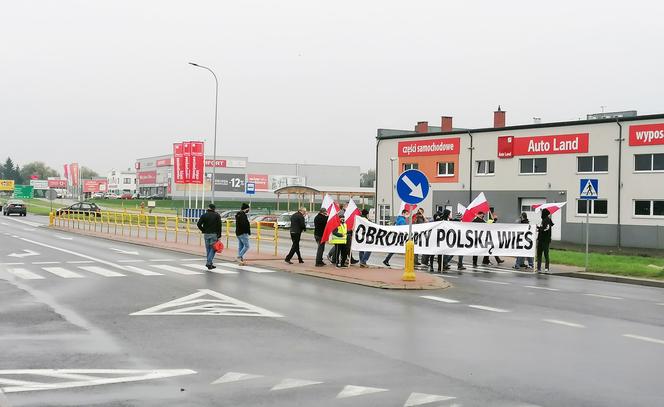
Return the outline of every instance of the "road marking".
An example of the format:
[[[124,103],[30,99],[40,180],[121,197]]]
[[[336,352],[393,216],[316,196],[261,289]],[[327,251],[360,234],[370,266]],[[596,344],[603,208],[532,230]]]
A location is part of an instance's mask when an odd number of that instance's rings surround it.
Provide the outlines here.
[[[173,266],[167,265],[150,265],[153,267],[163,270],[185,275],[203,274],[202,272],[198,272],[185,269]]]
[[[456,399],[456,397],[436,395],[420,393],[411,393],[404,405],[404,407],[409,407],[418,406],[423,404],[427,404],[435,402],[445,401],[449,400]]]
[[[156,272],[148,270],[147,270],[133,266],[124,266],[123,269],[127,271],[128,271],[142,275],[149,276],[162,275],[164,274]]]
[[[60,267],[43,267],[42,269],[48,272],[64,278],[83,278],[83,276],[74,272],[68,270]]]
[[[460,278],[460,276],[456,275],[458,276],[452,275],[444,274],[440,277],[447,278]]]
[[[185,258],[177,259],[180,261],[200,261],[205,259],[201,257],[197,258]]]
[[[281,315],[211,290],[205,289],[199,289],[196,293],[177,299],[140,311],[130,314],[131,315],[194,315],[217,316],[240,316],[263,317],[283,317]]]
[[[33,227],[40,227],[45,225],[42,225],[42,224],[25,220],[22,220],[14,218],[7,218],[13,221],[17,222]]]
[[[249,266],[242,266],[238,264],[232,263],[219,263],[220,266],[233,268],[235,269],[248,271],[256,273],[273,273],[277,271],[273,270],[272,270],[260,268]]]
[[[74,255],[75,256],[91,260],[98,263],[105,264],[114,268],[123,269],[123,267],[117,264],[80,253],[74,251],[43,243],[28,239],[24,238],[20,238],[21,240],[37,245],[55,250]]]
[[[422,298],[445,303],[451,303],[449,304],[455,303],[459,303],[459,301],[442,297],[425,295],[427,296],[419,296]]]
[[[664,303],[658,303],[655,305],[659,305],[664,306]]]
[[[324,382],[299,379],[285,378],[281,382],[270,389],[270,391],[275,391],[295,388],[313,385],[320,384]]]
[[[149,261],[160,262],[168,262],[175,261],[175,259],[149,259]]]
[[[239,274],[239,272],[235,271],[227,270],[216,268],[217,269],[212,269],[208,271],[219,274]],[[183,264],[181,265],[197,269],[202,270],[205,266],[201,264]]]
[[[23,268],[12,268],[8,270],[8,272],[20,278],[28,280],[37,279],[44,279],[44,277],[43,277]]]
[[[81,266],[77,268],[87,271],[106,277],[123,277],[126,275],[109,270],[98,266]]]
[[[80,261],[68,261],[65,263],[72,264],[87,264],[94,263],[94,261],[87,260],[84,260]]]
[[[510,311],[503,309],[485,306],[479,305],[468,305],[468,307],[472,308],[477,309],[495,312],[504,313],[510,312]]]
[[[22,265],[26,263],[23,262],[13,262],[9,263],[0,263],[0,265],[8,266],[11,265]]]
[[[8,257],[25,258],[23,257],[38,256],[39,254],[40,253],[30,250],[26,249],[22,249],[24,253],[12,253],[7,255]]]
[[[68,237],[56,234],[57,235],[53,235],[58,239],[63,240],[73,240],[73,238],[72,237]]]
[[[21,370],[0,370],[0,383],[10,384],[9,387],[0,388],[1,392],[8,393],[47,390],[81,387],[148,380],[195,374],[198,372],[189,369],[155,370],[98,369],[25,369]],[[45,382],[30,381],[30,382],[11,379],[3,379],[2,375],[13,376],[26,375],[31,378],[41,376],[47,378]],[[53,382],[53,378],[75,379],[73,381]],[[108,375],[125,375],[118,377],[108,377]]]
[[[476,280],[482,282],[495,284],[504,285],[510,285],[511,283],[506,282],[502,282],[489,280],[479,279],[480,280]]]
[[[358,396],[380,392],[388,391],[388,389],[369,387],[349,385],[346,385],[341,392],[337,394],[336,398],[339,399],[353,397]]]
[[[37,230],[34,228],[22,228],[22,230],[32,232]]]
[[[40,265],[55,264],[59,264],[62,262],[56,261],[44,261],[42,262],[34,262],[31,264],[36,265]]]
[[[144,262],[144,260],[134,259],[120,259],[122,260],[117,260],[117,262],[125,263],[129,263]]]
[[[0,223],[1,224],[5,226],[9,226],[9,224],[5,222],[1,222],[3,223]]]
[[[600,298],[611,299],[621,300],[624,298],[618,297],[605,295],[597,294],[587,293],[583,295]]]
[[[585,326],[580,324],[569,322],[553,319],[542,319],[542,321],[566,326],[570,327],[581,328],[585,328]]]
[[[228,372],[218,379],[210,384],[221,384],[240,381],[254,379],[263,377],[262,375],[258,375],[245,373],[232,372]]]
[[[108,248],[110,249],[117,252],[122,254],[137,255],[139,254],[138,251],[128,251],[112,247]]]
[[[544,290],[551,291],[560,291],[559,289],[544,287],[538,286],[526,285],[522,287],[528,288]]]
[[[664,344],[664,340],[662,340],[654,338],[642,336],[630,334],[623,334],[624,337],[640,340],[648,342],[660,344]]]

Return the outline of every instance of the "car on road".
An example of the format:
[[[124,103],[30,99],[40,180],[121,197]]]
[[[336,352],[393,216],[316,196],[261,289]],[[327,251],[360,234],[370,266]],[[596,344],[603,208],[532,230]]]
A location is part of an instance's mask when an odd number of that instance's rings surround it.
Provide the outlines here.
[[[102,192],[97,192],[92,195],[92,198],[97,199],[103,199],[105,196],[106,195]]]
[[[104,199],[118,199],[119,197],[120,196],[114,193],[109,193],[104,195]]]
[[[83,214],[89,216],[93,215],[97,217],[101,217],[101,209],[95,203],[87,202],[78,202],[74,204],[67,207],[61,208],[56,211],[56,216],[71,214]]]
[[[130,193],[124,193],[118,198],[122,199],[129,200],[134,198],[134,195]]]
[[[27,206],[23,201],[19,200],[11,199],[2,207],[3,215],[8,216],[12,214],[19,214],[19,216],[27,216]]]

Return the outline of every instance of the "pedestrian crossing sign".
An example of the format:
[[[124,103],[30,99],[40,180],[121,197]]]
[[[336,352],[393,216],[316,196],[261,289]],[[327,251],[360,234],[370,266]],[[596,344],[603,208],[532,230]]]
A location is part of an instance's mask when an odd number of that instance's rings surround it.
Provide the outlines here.
[[[580,199],[585,200],[593,200],[598,198],[598,179],[580,179]]]

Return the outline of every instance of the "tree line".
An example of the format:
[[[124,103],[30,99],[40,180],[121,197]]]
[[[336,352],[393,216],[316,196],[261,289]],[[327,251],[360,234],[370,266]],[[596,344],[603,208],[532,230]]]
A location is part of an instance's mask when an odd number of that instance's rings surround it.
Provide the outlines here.
[[[44,162],[38,161],[34,161],[20,166],[9,157],[5,161],[0,167],[0,179],[7,180],[14,180],[15,184],[20,185],[28,184],[34,175],[38,179],[44,180],[50,177],[61,177],[60,172],[48,166]],[[79,171],[81,179],[89,179],[99,177],[98,173],[84,166],[82,166]]]

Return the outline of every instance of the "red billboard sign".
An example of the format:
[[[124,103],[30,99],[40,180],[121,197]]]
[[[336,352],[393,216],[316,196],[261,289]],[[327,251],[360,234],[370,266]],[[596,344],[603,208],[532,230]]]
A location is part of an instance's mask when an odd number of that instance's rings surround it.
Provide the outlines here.
[[[89,193],[106,192],[108,189],[108,181],[105,179],[96,179],[92,180],[83,180],[83,193]]]
[[[658,124],[633,125],[629,127],[629,146],[635,146],[660,145],[664,144],[664,124]]]
[[[216,164],[217,165],[213,164],[213,160],[208,159],[206,160],[205,161],[205,167],[216,167],[218,168],[227,167],[227,163],[226,160],[216,160]]]
[[[191,183],[196,184],[203,184],[204,174],[204,142],[191,142]]]
[[[184,163],[183,148],[182,143],[173,143],[174,168],[173,170],[174,174],[174,182],[177,184],[181,184],[185,183]]]
[[[152,170],[154,171],[146,171],[137,173],[138,179],[138,184],[142,185],[151,184],[156,184],[157,174],[157,170]]]
[[[71,182],[73,186],[78,186],[79,184],[79,167],[78,163],[71,163],[70,166],[71,178]]]
[[[398,153],[399,157],[429,156],[438,155],[458,155],[460,152],[460,138],[444,138],[440,139],[434,139],[414,141],[406,141],[398,143]]]
[[[577,134],[572,134],[541,136],[516,137],[508,136],[498,138],[498,158],[509,158],[515,156],[538,155],[566,154],[579,153],[587,153],[589,144],[589,133],[579,133]]]
[[[48,182],[48,186],[49,188],[60,189],[66,189],[67,187],[67,180],[65,179],[55,179],[53,180],[49,179]]]
[[[255,185],[255,190],[260,191],[267,191],[269,188],[269,182],[268,178],[269,178],[267,174],[247,174],[247,182],[253,182]]]
[[[171,164],[171,158],[169,157],[170,158],[160,159],[156,160],[156,165],[157,167],[170,166]]]
[[[191,142],[183,142],[183,152],[184,174],[184,178],[186,184],[191,183],[191,157]]]

